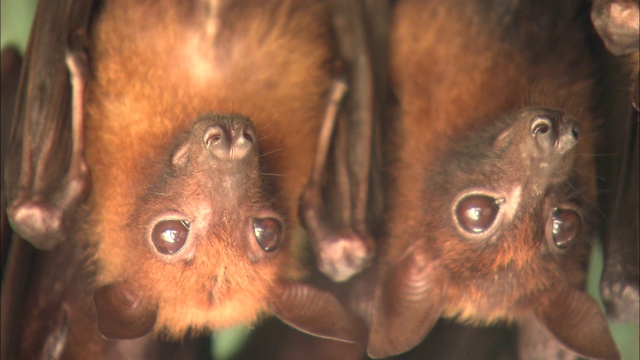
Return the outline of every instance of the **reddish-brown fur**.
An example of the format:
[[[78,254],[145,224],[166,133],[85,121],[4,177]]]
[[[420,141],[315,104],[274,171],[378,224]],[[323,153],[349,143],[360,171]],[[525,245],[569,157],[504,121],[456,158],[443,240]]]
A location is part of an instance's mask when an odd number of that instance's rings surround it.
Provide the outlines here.
[[[553,274],[557,267],[547,267],[538,260],[540,247],[528,232],[513,234],[510,243],[504,244],[495,252],[487,252],[480,259],[468,252],[468,243],[450,240],[448,224],[431,221],[430,209],[447,208],[453,198],[441,198],[442,204],[422,202],[430,174],[437,170],[434,165],[447,166],[441,162],[448,150],[458,146],[454,140],[461,132],[472,138],[475,129],[481,129],[509,113],[527,106],[541,106],[561,109],[566,113],[578,118],[584,130],[577,154],[591,154],[593,135],[591,105],[592,88],[589,59],[580,32],[573,32],[575,24],[567,24],[566,32],[556,34],[559,46],[549,45],[548,58],[533,58],[542,55],[526,46],[535,47],[536,36],[517,38],[528,31],[514,30],[514,34],[501,32],[498,15],[482,9],[482,5],[467,1],[435,2],[409,0],[399,2],[394,14],[391,37],[391,70],[393,85],[399,101],[399,123],[395,140],[389,147],[394,154],[388,212],[389,238],[384,263],[395,263],[412,243],[429,238],[429,252],[445,271],[447,287],[443,302],[445,316],[459,316],[462,320],[485,323],[518,317],[529,294],[542,291],[561,281],[577,286],[585,279],[582,267],[586,252],[582,246],[575,247],[571,262],[565,275]],[[592,164],[587,157],[578,156],[577,169],[586,176],[581,179],[580,188],[587,190],[582,194],[593,201],[595,190]],[[518,274],[517,288],[500,288],[502,273]],[[526,218],[520,230],[533,229],[537,219]],[[496,281],[487,283],[478,278],[497,275]],[[466,273],[471,262],[480,273]],[[495,181],[499,183],[502,176],[497,171]]]
[[[150,179],[157,178],[161,169],[160,154],[164,154],[173,137],[201,114],[210,112],[244,114],[254,122],[267,178],[274,177],[276,206],[285,213],[290,241],[297,225],[297,200],[307,180],[331,75],[332,54],[329,45],[328,14],[324,4],[304,1],[260,2],[244,7],[234,2],[211,2],[211,6],[174,5],[166,1],[113,1],[107,3],[91,33],[91,55],[93,76],[87,97],[87,159],[92,172],[94,187],[88,205],[89,221],[84,232],[91,243],[97,245],[98,286],[129,277],[149,297],[158,300],[158,319],[155,329],[179,337],[188,327],[213,329],[253,321],[266,306],[276,280],[292,274],[291,255],[283,248],[275,261],[252,264],[245,255],[222,239],[210,239],[213,245],[200,250],[195,267],[212,271],[204,274],[189,268],[161,262],[143,245],[144,239],[131,238],[126,219],[133,215],[135,200],[141,196]],[[214,276],[218,284],[215,299],[208,299],[202,283]]]

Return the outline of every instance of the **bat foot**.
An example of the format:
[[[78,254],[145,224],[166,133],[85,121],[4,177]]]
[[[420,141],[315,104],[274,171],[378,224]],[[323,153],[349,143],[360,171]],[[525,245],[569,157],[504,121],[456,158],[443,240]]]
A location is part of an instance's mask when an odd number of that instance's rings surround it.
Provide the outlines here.
[[[374,243],[371,239],[361,236],[350,230],[346,230],[335,234],[329,238],[323,240],[321,245],[317,249],[316,253],[318,260],[318,268],[327,276],[335,282],[344,282],[360,272],[369,265],[375,252],[375,247]]]
[[[601,286],[601,292],[603,300],[608,316],[616,321],[633,322],[637,323],[639,316],[640,293],[637,284],[618,282],[610,282]]]
[[[594,1],[594,4],[591,16],[594,26],[600,35],[608,50],[615,55],[623,55],[638,51],[638,44],[639,28],[638,24],[639,14],[639,9],[638,4],[631,1],[609,0]]]
[[[63,240],[62,231],[64,226],[62,214],[57,208],[52,207],[45,201],[39,198],[35,198],[24,201],[19,201],[11,205],[8,210],[8,218],[12,228],[24,239],[29,241],[36,248],[42,250],[50,250]]]
[[[20,237],[26,240],[39,250],[51,250],[65,239],[69,234],[69,224],[68,219],[73,215],[79,204],[83,202],[88,198],[91,188],[90,174],[86,163],[76,161],[71,172],[65,179],[62,187],[52,194],[45,196],[41,195],[23,196],[12,202],[7,212],[10,224]]]
[[[60,359],[65,349],[69,334],[69,328],[70,328],[68,311],[65,305],[61,310],[60,318],[58,321],[59,325],[49,334],[45,342],[40,358],[43,359],[50,359],[55,360]]]

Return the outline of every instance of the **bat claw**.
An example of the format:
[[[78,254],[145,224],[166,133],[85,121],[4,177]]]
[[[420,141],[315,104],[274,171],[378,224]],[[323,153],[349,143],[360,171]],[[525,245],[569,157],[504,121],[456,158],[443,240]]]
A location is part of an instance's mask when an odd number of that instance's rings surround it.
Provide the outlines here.
[[[51,206],[41,198],[35,198],[13,204],[8,210],[8,218],[12,228],[19,234],[21,238],[26,239],[36,248],[42,250],[50,250],[63,240],[63,236],[60,235],[63,224],[62,214],[58,209]]]
[[[638,322],[639,311],[638,305],[640,302],[640,293],[637,284],[618,282],[612,282],[610,283],[602,284],[601,289],[602,298],[609,317],[616,320],[621,321]]]
[[[68,338],[70,325],[69,322],[69,316],[66,307],[62,307],[60,317],[59,324],[48,336],[43,347],[42,353],[40,357],[42,359],[59,360],[66,346]]]
[[[375,252],[375,247],[374,243],[371,239],[361,236],[350,230],[348,230],[333,235],[332,237],[325,239],[317,249],[318,267],[323,273],[335,282],[344,282],[360,272],[370,264]]]
[[[591,16],[594,26],[609,51],[615,55],[624,55],[638,51],[638,44],[639,28],[638,24],[639,14],[639,9],[636,1],[635,5],[632,1],[604,0],[594,1]]]

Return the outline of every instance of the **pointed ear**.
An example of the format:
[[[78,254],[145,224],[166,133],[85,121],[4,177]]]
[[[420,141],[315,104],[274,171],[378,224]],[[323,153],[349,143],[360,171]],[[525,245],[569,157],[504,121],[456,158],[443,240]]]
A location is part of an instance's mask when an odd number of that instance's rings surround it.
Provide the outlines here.
[[[607,321],[594,300],[584,292],[577,289],[567,288],[553,295],[549,301],[543,301],[535,312],[537,318],[551,333],[556,339],[578,355],[596,359],[620,359],[620,355],[609,330]]]
[[[280,320],[301,331],[318,337],[347,342],[355,342],[357,334],[355,320],[352,314],[347,312],[340,302],[331,294],[302,283],[292,282],[283,282],[281,288],[275,293],[276,298],[268,305],[270,309]]]
[[[410,251],[402,261],[392,267],[379,285],[374,303],[369,337],[368,354],[373,358],[387,357],[407,351],[414,347],[423,340],[439,318],[443,308],[444,279],[436,269],[437,265],[428,258],[423,248],[417,247]]]
[[[102,335],[108,338],[125,339],[131,339],[140,337],[145,335],[152,330],[155,324],[157,315],[157,309],[153,306],[146,304],[132,286],[125,282],[117,283],[106,285],[97,290],[94,296],[94,301],[98,316],[98,326]]]

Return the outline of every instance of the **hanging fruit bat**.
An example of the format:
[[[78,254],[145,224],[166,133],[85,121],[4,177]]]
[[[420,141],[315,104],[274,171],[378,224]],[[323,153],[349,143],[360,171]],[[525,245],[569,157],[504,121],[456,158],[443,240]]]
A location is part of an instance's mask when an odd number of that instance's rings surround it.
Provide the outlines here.
[[[622,155],[614,157],[609,157],[599,163],[600,177],[606,179],[601,197],[602,207],[609,221],[604,223],[604,269],[601,282],[601,293],[608,315],[619,321],[638,322],[640,305],[639,226],[639,196],[638,192],[639,174],[639,152],[640,134],[638,130],[640,103],[639,77],[640,55],[640,14],[638,1],[595,0],[591,10],[591,19],[606,48],[619,58],[612,59],[609,71],[605,73],[608,85],[603,92],[603,97],[608,98],[610,116],[604,131],[607,138],[616,140],[602,145],[601,153]]]
[[[72,247],[76,257],[88,258],[84,269],[93,272],[77,303],[84,307],[86,294],[94,294],[95,310],[82,308],[80,313],[97,318],[99,331],[108,338],[138,338],[152,331],[172,338],[256,320],[260,312],[273,313],[287,323],[319,336],[349,341],[352,330],[349,318],[332,295],[294,280],[297,272],[293,258],[297,203],[308,178],[321,122],[330,96],[336,60],[328,4],[300,1],[246,3],[232,2],[197,2],[193,3],[110,1],[99,3],[69,1],[40,4],[27,51],[6,169],[9,219],[14,230],[37,248],[57,252]],[[69,316],[66,338],[71,339],[81,331]],[[58,279],[68,285],[74,280]]]
[[[588,47],[590,21],[582,2],[497,2],[482,4],[465,1],[438,3],[407,0],[396,3],[391,24],[391,78],[398,105],[394,137],[385,147],[393,160],[389,167],[385,239],[380,246],[378,285],[372,310],[368,350],[371,357],[383,357],[407,351],[419,343],[441,316],[472,324],[514,322],[520,325],[519,345],[522,358],[554,358],[568,351],[584,356],[602,359],[620,358],[605,320],[596,303],[582,290],[590,242],[596,235],[595,183],[592,159],[596,111],[592,71],[596,66]]]

